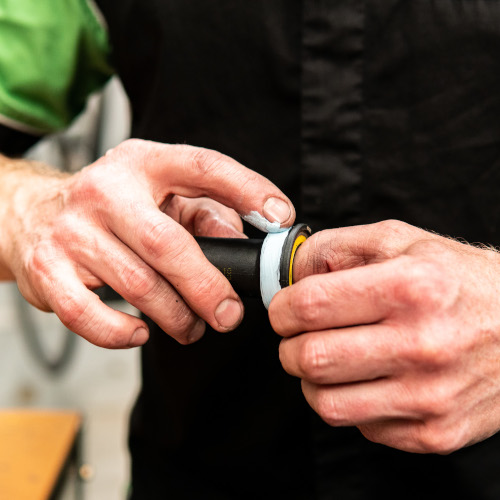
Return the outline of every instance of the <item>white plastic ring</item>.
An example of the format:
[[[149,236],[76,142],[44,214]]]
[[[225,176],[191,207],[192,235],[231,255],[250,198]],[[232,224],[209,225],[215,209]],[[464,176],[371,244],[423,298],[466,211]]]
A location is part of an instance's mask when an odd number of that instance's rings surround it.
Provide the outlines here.
[[[291,228],[284,231],[275,233],[269,233],[264,240],[261,250],[260,261],[260,282],[261,296],[265,307],[268,309],[270,303],[275,294],[281,289],[280,280],[280,263],[282,254],[282,250],[287,236]]]

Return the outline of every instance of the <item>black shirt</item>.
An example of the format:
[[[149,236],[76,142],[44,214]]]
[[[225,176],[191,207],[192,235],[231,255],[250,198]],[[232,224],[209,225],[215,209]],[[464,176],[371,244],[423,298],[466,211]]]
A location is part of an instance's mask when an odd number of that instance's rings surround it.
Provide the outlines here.
[[[500,244],[500,2],[491,0],[301,0],[99,0],[99,4],[109,24],[116,65],[133,106],[133,136],[171,143],[189,143],[222,151],[274,181],[295,202],[299,222],[307,222],[314,230],[395,218],[445,234],[496,245]],[[133,462],[134,499],[227,498],[345,499],[500,498],[500,435],[447,456],[408,454],[366,441],[355,428],[330,428],[318,418],[303,399],[299,381],[285,374],[278,361],[279,338],[271,331],[264,306],[249,299],[245,322],[230,335],[210,331],[195,345],[181,346],[151,324],[151,339],[143,349],[143,387],[133,413],[130,440]]]

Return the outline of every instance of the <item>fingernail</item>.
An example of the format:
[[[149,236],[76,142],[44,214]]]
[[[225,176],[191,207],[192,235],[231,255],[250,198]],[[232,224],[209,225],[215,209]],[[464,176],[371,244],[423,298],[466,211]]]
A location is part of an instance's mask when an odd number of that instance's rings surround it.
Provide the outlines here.
[[[291,210],[289,205],[284,201],[280,199],[272,197],[267,200],[263,208],[263,212],[266,218],[271,222],[277,222],[281,223],[286,222],[289,218],[291,214]]]
[[[199,319],[191,331],[188,336],[188,341],[189,343],[193,343],[201,339],[201,338],[204,334],[206,329],[206,325],[204,320]]]
[[[243,312],[242,305],[237,301],[233,299],[225,299],[220,303],[215,311],[214,316],[220,327],[226,330],[231,330],[235,328],[241,321],[243,316]]]
[[[136,329],[134,333],[133,333],[129,342],[129,347],[137,347],[142,345],[146,343],[149,338],[149,334],[147,329],[143,327],[139,327],[141,328]]]

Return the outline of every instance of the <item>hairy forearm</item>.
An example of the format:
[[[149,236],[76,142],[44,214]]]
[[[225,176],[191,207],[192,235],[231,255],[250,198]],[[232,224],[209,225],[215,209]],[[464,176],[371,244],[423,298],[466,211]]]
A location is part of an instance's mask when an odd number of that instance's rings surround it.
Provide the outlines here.
[[[0,280],[14,280],[15,276],[12,269],[12,263],[16,249],[16,243],[18,235],[25,223],[25,219],[31,216],[31,212],[36,211],[40,198],[40,194],[45,194],[59,184],[61,179],[68,175],[39,162],[21,159],[11,159],[0,154]]]

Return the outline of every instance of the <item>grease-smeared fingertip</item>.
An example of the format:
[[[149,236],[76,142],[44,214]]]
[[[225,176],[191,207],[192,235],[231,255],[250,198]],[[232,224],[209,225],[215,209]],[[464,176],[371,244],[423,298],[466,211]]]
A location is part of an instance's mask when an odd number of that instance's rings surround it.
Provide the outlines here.
[[[274,197],[270,197],[265,203],[263,209],[263,213],[266,218],[270,221],[274,222],[278,222],[280,225],[286,223],[290,219],[292,212],[290,205],[285,201],[281,199]]]

